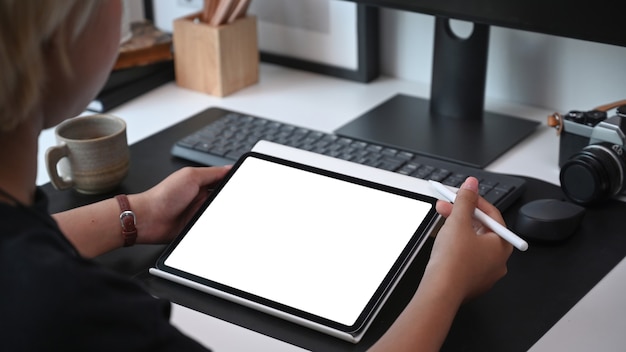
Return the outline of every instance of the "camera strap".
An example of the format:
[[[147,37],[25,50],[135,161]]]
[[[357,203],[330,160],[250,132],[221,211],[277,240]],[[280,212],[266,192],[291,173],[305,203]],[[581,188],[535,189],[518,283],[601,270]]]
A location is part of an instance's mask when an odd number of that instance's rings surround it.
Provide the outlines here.
[[[605,111],[605,112],[626,104],[626,99],[622,99],[624,100],[621,100],[603,105],[599,106],[593,109],[596,110],[601,111]]]

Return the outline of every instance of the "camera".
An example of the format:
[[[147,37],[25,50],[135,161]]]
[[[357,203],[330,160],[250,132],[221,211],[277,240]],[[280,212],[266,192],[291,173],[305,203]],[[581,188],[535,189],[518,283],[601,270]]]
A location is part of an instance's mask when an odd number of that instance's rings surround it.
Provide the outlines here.
[[[609,116],[606,110],[595,109],[588,111],[571,111],[563,116],[559,116],[560,143],[559,148],[560,183],[565,195],[573,202],[584,205],[598,202],[624,193],[626,186],[626,104],[617,107],[615,115]]]

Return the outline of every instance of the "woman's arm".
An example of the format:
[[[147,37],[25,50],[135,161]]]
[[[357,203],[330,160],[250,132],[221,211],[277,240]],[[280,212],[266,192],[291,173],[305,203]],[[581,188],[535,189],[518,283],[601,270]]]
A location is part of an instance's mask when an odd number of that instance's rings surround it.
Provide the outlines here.
[[[167,243],[182,230],[185,225],[208,197],[210,187],[223,178],[231,167],[216,167],[214,168],[184,168],[174,173],[157,185],[149,190],[138,194],[128,195],[130,206],[137,219],[137,243]],[[84,257],[94,257],[123,246],[124,242],[120,220],[120,207],[116,199],[111,198],[106,200],[52,215],[65,235]]]

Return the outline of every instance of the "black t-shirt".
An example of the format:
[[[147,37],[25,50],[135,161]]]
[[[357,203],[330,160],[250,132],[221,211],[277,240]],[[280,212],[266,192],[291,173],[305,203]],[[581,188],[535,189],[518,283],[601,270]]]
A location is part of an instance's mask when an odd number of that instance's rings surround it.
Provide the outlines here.
[[[131,280],[82,257],[64,236],[47,212],[47,201],[42,191],[38,191],[37,202],[33,208],[14,207],[0,202],[0,350],[9,351],[207,351],[204,347],[183,334],[169,323],[170,303],[153,297]]]

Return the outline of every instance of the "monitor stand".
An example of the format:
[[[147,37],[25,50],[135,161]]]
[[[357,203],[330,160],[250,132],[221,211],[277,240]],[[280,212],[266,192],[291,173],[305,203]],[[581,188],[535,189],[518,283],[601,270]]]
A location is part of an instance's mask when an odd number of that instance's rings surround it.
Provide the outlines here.
[[[441,119],[431,116],[429,100],[405,95],[397,95],[388,100],[335,131],[338,135],[405,150],[413,151],[426,156],[433,157],[473,167],[484,168],[502,154],[534,132],[539,123],[535,121],[485,111],[481,120]]]
[[[395,96],[336,130],[338,135],[405,150],[473,167],[484,168],[505,152],[534,132],[539,122],[502,114],[484,111],[484,100],[489,32],[489,26],[475,24],[471,37],[464,39],[459,38],[450,30],[448,19],[437,18],[435,25],[435,44],[431,93],[431,100],[400,94]]]

